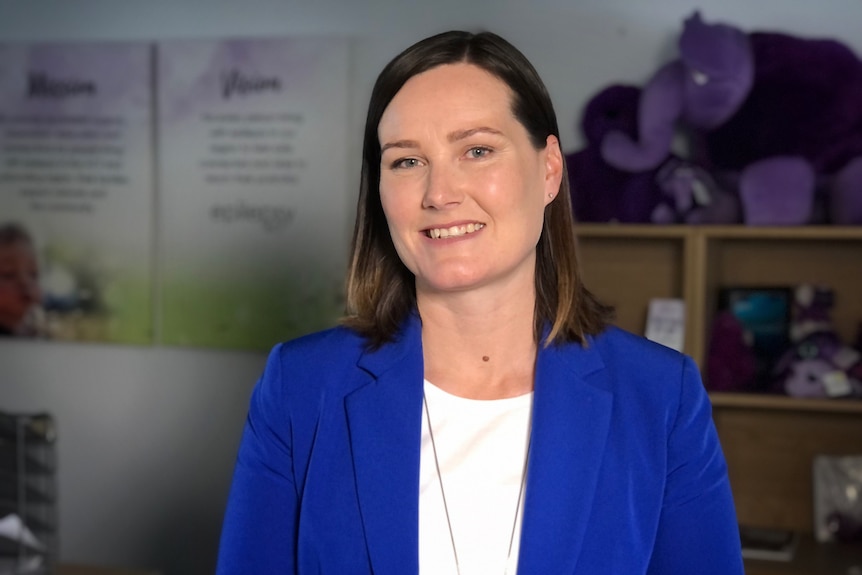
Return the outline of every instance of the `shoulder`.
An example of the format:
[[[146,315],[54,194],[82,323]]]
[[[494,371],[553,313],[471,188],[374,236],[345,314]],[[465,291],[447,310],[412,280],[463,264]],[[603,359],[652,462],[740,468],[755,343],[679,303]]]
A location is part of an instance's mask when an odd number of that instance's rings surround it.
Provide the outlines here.
[[[616,327],[609,327],[605,331],[589,340],[589,345],[594,346],[602,358],[605,366],[614,369],[630,370],[651,373],[671,371],[682,369],[685,363],[691,362],[690,358],[678,351]]]
[[[357,369],[357,364],[365,349],[365,340],[359,334],[345,327],[337,327],[309,334],[275,345],[270,352],[257,387],[260,394],[268,396],[273,405],[311,401],[315,401],[332,388],[353,380]]]
[[[342,351],[355,350],[357,354],[361,353],[365,345],[365,339],[356,332],[349,328],[340,326],[312,333],[279,343],[273,348],[273,352],[285,357],[293,355],[320,354],[325,354],[334,350]]]
[[[366,344],[365,339],[356,332],[348,328],[340,326],[329,329],[305,335],[298,338],[277,344],[270,353],[270,360],[295,367],[314,364],[321,359],[327,360],[324,365],[330,365],[334,363],[350,363],[355,365],[357,358],[363,353]]]
[[[612,326],[589,341],[594,352],[600,356],[604,368],[597,374],[597,379],[623,402],[643,408],[649,405],[655,408],[659,407],[671,417],[687,404],[695,409],[702,409],[708,400],[697,365],[689,356],[640,336]]]

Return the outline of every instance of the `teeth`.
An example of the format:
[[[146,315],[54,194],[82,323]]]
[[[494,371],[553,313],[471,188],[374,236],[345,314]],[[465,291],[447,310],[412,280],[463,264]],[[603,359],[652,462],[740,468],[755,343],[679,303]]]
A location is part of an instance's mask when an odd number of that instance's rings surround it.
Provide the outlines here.
[[[447,238],[460,236],[478,231],[483,228],[486,224],[478,223],[471,223],[463,226],[453,226],[449,228],[434,228],[426,231],[427,236],[433,239]]]

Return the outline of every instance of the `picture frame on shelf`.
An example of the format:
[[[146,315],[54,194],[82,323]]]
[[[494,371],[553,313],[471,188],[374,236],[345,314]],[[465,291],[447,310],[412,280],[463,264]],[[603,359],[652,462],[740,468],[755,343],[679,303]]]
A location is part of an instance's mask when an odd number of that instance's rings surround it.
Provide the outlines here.
[[[752,351],[755,361],[754,391],[763,390],[768,387],[772,368],[781,355],[789,346],[792,315],[793,293],[793,286],[769,286],[763,287],[741,286],[726,286],[719,289],[717,312],[728,312],[738,321],[744,330],[748,345]]]

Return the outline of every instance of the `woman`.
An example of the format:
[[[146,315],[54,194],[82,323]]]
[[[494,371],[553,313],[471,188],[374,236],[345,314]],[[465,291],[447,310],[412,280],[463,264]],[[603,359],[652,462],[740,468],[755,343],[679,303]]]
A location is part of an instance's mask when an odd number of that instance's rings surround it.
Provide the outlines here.
[[[742,574],[739,540],[724,460],[711,419],[709,403],[691,359],[607,325],[609,313],[584,287],[578,275],[568,186],[555,115],[546,89],[525,57],[497,35],[450,32],[423,40],[396,57],[380,74],[372,94],[365,131],[362,177],[348,281],[348,315],[342,327],[276,346],[253,395],[223,530],[218,573],[453,574]]]
[[[0,336],[30,336],[38,333],[33,321],[41,303],[42,293],[39,283],[39,271],[37,258],[32,238],[25,228],[15,223],[0,224]]]

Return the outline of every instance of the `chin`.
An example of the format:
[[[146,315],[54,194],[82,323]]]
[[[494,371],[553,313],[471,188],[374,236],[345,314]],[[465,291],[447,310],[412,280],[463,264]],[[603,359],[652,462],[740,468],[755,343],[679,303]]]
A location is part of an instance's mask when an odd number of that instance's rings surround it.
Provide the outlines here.
[[[433,281],[429,281],[417,282],[417,290],[421,289],[422,291],[431,292],[452,292],[454,293],[468,291],[473,288],[480,287],[482,283],[479,278],[471,276],[469,277],[460,276],[458,277],[442,278],[437,278]]]

